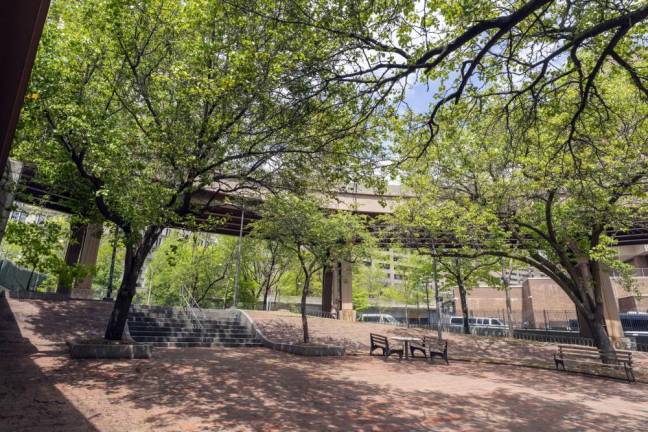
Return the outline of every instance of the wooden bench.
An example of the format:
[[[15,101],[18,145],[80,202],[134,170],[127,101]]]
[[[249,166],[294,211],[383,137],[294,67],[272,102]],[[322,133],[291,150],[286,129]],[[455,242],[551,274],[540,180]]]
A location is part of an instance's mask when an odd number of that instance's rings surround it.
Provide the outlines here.
[[[554,355],[556,369],[560,370],[559,366],[561,366],[562,370],[566,370],[565,363],[568,362],[578,364],[617,369],[623,369],[629,382],[635,382],[633,370],[632,356],[632,352],[623,350],[609,351],[600,350],[594,347],[574,345],[559,345],[558,350]]]
[[[434,356],[444,358],[446,364],[449,364],[448,357],[448,341],[443,339],[439,340],[438,338],[424,336],[421,344],[411,344],[410,349],[412,357],[415,357],[415,351],[420,351],[423,353],[424,357],[429,358],[431,362]]]
[[[394,349],[390,347],[389,342],[387,337],[379,334],[370,333],[370,351],[369,355],[371,356],[375,355],[374,351],[378,349],[383,350],[381,355],[387,358],[392,355],[395,354],[399,355],[399,359],[402,359],[404,353],[403,349]]]

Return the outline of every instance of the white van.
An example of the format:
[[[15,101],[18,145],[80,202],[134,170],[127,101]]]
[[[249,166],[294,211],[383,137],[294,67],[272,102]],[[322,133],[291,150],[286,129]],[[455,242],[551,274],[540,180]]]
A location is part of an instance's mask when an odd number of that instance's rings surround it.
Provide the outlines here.
[[[469,317],[468,323],[470,327],[476,326],[477,327],[500,328],[506,328],[505,323],[501,320],[497,318],[481,317]],[[452,316],[450,322],[451,326],[463,327],[463,317],[459,316]]]
[[[361,314],[359,321],[364,322],[369,322],[386,324],[395,325],[400,325],[400,322],[391,315],[387,314]]]

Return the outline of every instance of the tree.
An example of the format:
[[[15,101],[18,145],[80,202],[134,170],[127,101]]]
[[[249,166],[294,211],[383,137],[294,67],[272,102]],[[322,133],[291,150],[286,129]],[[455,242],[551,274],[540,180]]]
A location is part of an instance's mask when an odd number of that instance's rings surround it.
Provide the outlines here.
[[[243,273],[247,279],[253,281],[256,285],[255,300],[258,300],[263,294],[263,309],[266,309],[268,302],[268,298],[273,289],[277,287],[282,277],[288,270],[291,264],[288,253],[282,249],[280,243],[272,241],[267,241],[256,239],[246,239],[243,246],[245,251],[242,264]]]
[[[501,115],[501,106],[485,106],[478,114],[465,107],[459,121],[447,121],[448,129],[436,140],[427,156],[410,165],[408,182],[417,195],[417,200],[402,204],[400,221],[408,221],[411,242],[434,242],[446,244],[446,249],[468,247],[472,252],[456,249],[455,256],[470,257],[491,256],[508,257],[538,269],[557,283],[574,303],[579,314],[583,317],[597,347],[608,350],[613,348],[604,323],[602,279],[606,266],[623,271],[629,268],[616,258],[614,233],[626,230],[647,216],[646,186],[648,139],[646,123],[648,107],[623,75],[606,69],[607,82],[597,88],[601,97],[580,114],[585,127],[577,135],[578,142],[568,146],[554,138],[570,131],[571,118],[564,113],[563,107],[578,102],[580,94],[568,91],[553,94],[538,110],[543,121],[529,125],[525,116],[518,114],[511,123]],[[592,105],[607,103],[605,116]],[[516,121],[526,126],[516,129]]]
[[[261,213],[262,219],[254,223],[254,236],[276,242],[294,254],[303,273],[304,280],[302,288],[301,311],[304,344],[310,342],[306,312],[306,299],[310,291],[311,280],[317,272],[342,260],[353,261],[357,256],[362,256],[365,249],[371,246],[371,239],[362,218],[347,212],[325,213],[321,208],[322,202],[311,197],[299,197],[287,194],[281,194],[270,198],[264,203]]]
[[[48,220],[40,224],[10,221],[7,226],[4,239],[5,242],[18,246],[21,250],[16,259],[16,263],[30,270],[30,274],[25,290],[32,290],[32,280],[35,272],[48,273],[54,276],[54,280],[58,277],[70,282],[77,278],[83,277],[91,270],[79,265],[67,266],[61,255],[62,248],[61,239],[64,228],[62,221]]]
[[[604,68],[613,67],[628,77],[630,86],[648,99],[647,77],[641,72],[646,62],[645,38],[648,5],[642,0],[603,1],[518,0],[504,3],[494,0],[464,2],[446,1],[432,2],[353,0],[341,2],[290,0],[275,12],[264,15],[266,19],[286,23],[334,38],[340,47],[325,67],[317,71],[320,89],[339,81],[358,84],[362,94],[374,94],[381,98],[391,97],[405,101],[409,87],[417,83],[431,95],[430,109],[422,123],[429,131],[422,147],[413,148],[410,156],[419,155],[429,146],[442,125],[441,112],[450,105],[464,100],[477,108],[489,98],[503,98],[502,113],[506,116],[519,109],[532,117],[548,95],[562,91],[575,92],[572,104],[563,106],[564,115],[568,118],[566,132],[560,137],[566,145],[577,141],[576,132],[582,127],[581,116],[592,101],[601,98],[603,111],[611,100],[599,91],[599,85],[605,83]],[[240,2],[251,9],[250,2]]]
[[[489,282],[491,286],[496,284],[496,278],[490,274],[499,268],[500,260],[486,257],[479,259],[469,259],[456,256],[454,257],[439,258],[438,261],[441,267],[441,272],[447,283],[456,286],[459,292],[463,319],[463,330],[465,334],[470,334],[469,317],[469,312],[467,300],[468,293],[472,287],[478,286],[480,282]]]
[[[154,254],[149,266],[152,270],[150,276],[151,298],[155,304],[168,305],[182,305],[179,297],[181,289],[187,290],[201,307],[222,307],[231,300],[236,249],[236,238],[221,236],[215,238],[199,233],[183,234],[177,231],[172,231],[170,235],[166,237]],[[241,286],[248,286],[243,282]]]
[[[209,207],[223,194],[286,188],[298,190],[306,185],[324,189],[373,172],[374,156],[381,149],[367,125],[366,116],[352,105],[340,107],[340,99],[353,90],[352,85],[333,85],[315,98],[309,91],[309,78],[305,72],[325,61],[332,44],[286,26],[274,25],[221,1],[195,0],[182,2],[123,0],[96,0],[81,2],[56,2],[52,5],[32,75],[18,138],[17,156],[37,164],[42,182],[55,185],[64,177],[92,203],[102,218],[115,224],[125,236],[124,272],[105,335],[106,339],[121,339],[141,268],[165,225],[210,226]],[[213,192],[205,203],[194,199],[195,193],[209,187]]]
[[[372,301],[376,301],[383,298],[388,284],[388,280],[385,271],[377,267],[364,265],[354,266],[353,277],[353,303],[354,309],[361,311],[367,309],[370,305]],[[376,256],[373,253],[369,256]]]

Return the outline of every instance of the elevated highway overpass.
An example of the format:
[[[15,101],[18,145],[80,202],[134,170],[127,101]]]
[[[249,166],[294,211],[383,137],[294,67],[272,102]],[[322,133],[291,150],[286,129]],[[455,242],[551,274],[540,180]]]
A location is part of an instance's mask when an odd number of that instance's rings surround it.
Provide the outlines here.
[[[209,227],[207,231],[227,235],[238,235],[242,224],[244,235],[249,232],[251,223],[260,217],[254,211],[254,206],[263,200],[263,196],[244,194],[234,196],[209,188],[194,193],[192,203],[199,207],[206,207],[208,215],[219,220],[219,223]],[[392,213],[399,200],[407,196],[399,185],[389,185],[383,193],[359,186],[353,185],[337,192],[334,198],[323,201],[325,207],[333,211],[339,210],[348,211],[366,215],[371,218]],[[354,319],[352,303],[351,263],[341,262],[336,269],[326,269],[323,279],[324,283],[322,304],[325,311],[338,310],[342,318]],[[51,209],[68,213],[73,206],[69,194],[51,191],[34,181],[33,171],[25,170],[19,178],[20,192],[16,195],[19,200]],[[626,261],[648,262],[648,222],[637,222],[632,228],[624,232],[609,233],[617,239],[620,258]],[[101,229],[88,227],[78,239],[80,245],[73,260],[86,264],[95,264]],[[618,316],[618,306],[613,296],[606,296],[606,304],[609,304],[610,316]],[[437,240],[423,237],[418,238],[410,247],[424,247]],[[87,295],[90,291],[90,281],[86,280],[77,287],[77,295]],[[610,322],[610,328],[615,328],[614,324]],[[609,283],[609,274],[605,278]],[[621,338],[623,333],[621,328],[620,332]]]

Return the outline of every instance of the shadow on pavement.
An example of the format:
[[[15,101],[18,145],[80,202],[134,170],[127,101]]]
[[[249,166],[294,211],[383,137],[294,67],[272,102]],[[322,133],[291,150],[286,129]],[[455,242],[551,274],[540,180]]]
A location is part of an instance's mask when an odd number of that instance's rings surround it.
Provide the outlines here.
[[[45,375],[31,357],[39,355],[38,349],[22,336],[6,298],[0,294],[0,431],[23,432],[37,432],[41,431],[54,432],[76,432],[97,430],[65,397],[55,386],[55,381]]]

